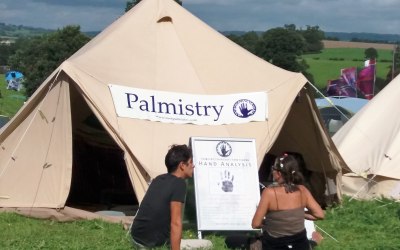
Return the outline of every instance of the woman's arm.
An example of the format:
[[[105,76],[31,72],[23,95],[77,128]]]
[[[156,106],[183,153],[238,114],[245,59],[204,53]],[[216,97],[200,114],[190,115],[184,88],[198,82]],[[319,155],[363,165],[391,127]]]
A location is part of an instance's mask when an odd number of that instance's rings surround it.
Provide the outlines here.
[[[306,204],[305,205],[308,210],[305,214],[305,218],[309,220],[317,220],[324,219],[324,217],[325,215],[323,210],[322,209],[313,197],[309,190],[305,187],[304,186],[300,186],[300,187],[302,190],[302,194],[305,195]]]
[[[268,188],[266,188],[262,193],[262,195],[256,211],[253,217],[252,222],[252,228],[257,229],[262,227],[263,221],[268,209]]]

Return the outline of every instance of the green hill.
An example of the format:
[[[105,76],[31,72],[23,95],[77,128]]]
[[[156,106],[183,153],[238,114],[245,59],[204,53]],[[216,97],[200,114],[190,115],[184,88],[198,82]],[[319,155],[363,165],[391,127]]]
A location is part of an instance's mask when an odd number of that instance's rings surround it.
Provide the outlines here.
[[[51,32],[53,31],[51,30],[40,28],[36,28],[19,25],[14,25],[2,23],[0,23],[0,37],[10,38],[27,37],[39,35]]]
[[[15,40],[18,38],[25,37],[29,37],[42,35],[48,33],[54,32],[55,30],[25,26],[21,25],[14,25],[10,24],[0,23],[0,41],[3,40]],[[90,37],[93,37],[97,35],[101,31],[89,31],[87,32],[82,32],[85,34]]]
[[[342,41],[350,41],[354,40],[363,41],[372,41],[382,43],[396,43],[400,42],[400,34],[387,34],[365,33],[360,32],[362,33],[353,32],[349,33],[343,32],[325,32],[325,36],[328,37],[333,37],[337,38]]]

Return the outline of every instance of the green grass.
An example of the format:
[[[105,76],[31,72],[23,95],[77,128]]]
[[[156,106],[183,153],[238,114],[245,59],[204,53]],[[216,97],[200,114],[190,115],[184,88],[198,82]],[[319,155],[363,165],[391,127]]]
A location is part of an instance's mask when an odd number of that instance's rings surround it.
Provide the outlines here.
[[[360,69],[364,67],[365,56],[364,53],[365,49],[353,48],[330,48],[328,49],[324,49],[320,54],[308,54],[302,56],[310,67],[308,71],[314,76],[314,85],[320,89],[326,89],[327,81],[339,78],[341,68],[356,67]],[[377,77],[385,79],[388,72],[391,66],[392,54],[391,50],[378,49],[378,57],[376,67]]]
[[[26,99],[25,93],[21,90],[22,91],[18,92],[14,90],[8,90],[6,89],[7,85],[6,83],[4,74],[0,74],[0,91],[1,95],[0,102],[0,115],[3,115],[11,118],[18,111],[25,101]]]
[[[132,249],[129,237],[121,225],[109,223],[97,220],[91,221],[57,222],[49,220],[41,220],[23,217],[15,213],[0,213],[0,249],[116,249],[125,250]],[[322,244],[316,248],[321,250],[330,249],[400,249],[400,238],[397,234],[400,230],[400,203],[390,200],[374,201],[360,201],[354,200],[350,201],[348,197],[345,197],[343,205],[327,209],[325,220],[316,222],[317,225],[334,238],[333,239],[325,233],[320,231],[324,237]],[[224,242],[225,238],[216,232],[206,232],[205,238],[211,240],[215,249],[226,249]],[[184,230],[184,238],[196,238],[196,230]],[[169,249],[165,247],[160,249]]]
[[[390,200],[385,199],[381,201],[374,200],[372,201],[358,201],[354,200],[350,201],[348,197],[346,197],[342,206],[328,209],[326,215],[326,219],[317,223],[317,225],[330,234],[340,242],[337,242],[324,234],[324,241],[318,249],[400,249],[400,237],[397,236],[400,229],[400,203]]]
[[[106,223],[102,221],[78,221],[66,223],[62,223],[48,220],[40,220],[27,218],[11,213],[0,213],[0,248],[3,249],[90,249],[130,249],[130,243],[123,230],[121,225],[117,224]]]
[[[100,220],[93,220],[91,221],[85,220],[70,222],[58,222],[50,220],[44,220],[29,218],[13,213],[4,212],[0,214],[0,249],[16,250],[17,249],[98,249],[105,250],[109,249],[128,250],[132,249],[130,238],[126,231],[121,224],[108,223]],[[215,249],[225,249],[224,238],[209,234],[205,237],[213,242]],[[196,238],[198,233],[193,230],[187,230],[183,234],[184,238]],[[157,249],[164,250],[169,249],[166,247],[161,247]]]

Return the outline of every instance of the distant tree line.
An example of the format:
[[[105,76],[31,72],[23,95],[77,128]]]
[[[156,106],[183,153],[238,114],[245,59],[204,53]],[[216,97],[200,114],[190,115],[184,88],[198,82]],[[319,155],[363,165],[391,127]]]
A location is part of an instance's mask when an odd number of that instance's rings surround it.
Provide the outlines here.
[[[400,40],[398,41],[380,40],[371,39],[367,38],[360,38],[354,37],[348,40],[351,42],[355,42],[370,43],[387,44],[398,44],[400,41]],[[328,36],[324,38],[326,39],[325,40],[336,41],[340,41],[343,40],[337,37],[332,36]]]
[[[384,40],[375,40],[367,39],[357,38],[353,38],[349,41],[353,42],[357,42],[372,43],[388,44],[392,44],[396,43],[396,42]]]
[[[400,35],[398,34],[381,34],[371,33],[341,32],[325,32],[326,40],[345,41],[361,42],[374,43],[396,44],[400,43]]]
[[[324,38],[326,39],[324,40],[335,41],[339,41],[341,40],[337,37],[328,36]]]
[[[274,28],[266,31],[259,34],[253,31],[240,35],[231,34],[226,36],[231,40],[255,55],[277,66],[293,72],[300,72],[304,74],[310,82],[313,82],[313,77],[307,70],[309,67],[305,61],[300,57],[305,53],[320,53],[324,48],[322,40],[325,38],[324,33],[318,26],[306,26],[306,29],[297,29],[294,24],[289,24],[282,27]]]

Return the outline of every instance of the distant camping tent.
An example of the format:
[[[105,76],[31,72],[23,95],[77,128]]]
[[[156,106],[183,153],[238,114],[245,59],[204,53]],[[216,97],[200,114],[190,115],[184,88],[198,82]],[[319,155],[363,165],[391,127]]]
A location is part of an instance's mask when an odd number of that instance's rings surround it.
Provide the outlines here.
[[[344,190],[346,194],[354,196],[358,198],[370,198],[383,195],[384,196],[400,199],[400,116],[396,114],[395,109],[400,105],[400,76],[398,76],[389,84],[342,127],[333,137],[335,143],[351,171],[343,176]]]
[[[15,90],[19,91],[22,87],[23,78],[24,76],[21,72],[17,71],[7,71],[5,75],[5,79],[7,83],[7,89]]]
[[[270,64],[248,52],[202,22],[172,0],[144,0],[107,28],[63,63],[51,74],[8,125],[0,131],[0,207],[24,207],[31,211],[35,208],[49,208],[80,207],[90,204],[106,203],[110,208],[113,204],[133,204],[141,201],[151,180],[160,174],[165,173],[164,156],[170,145],[188,143],[191,136],[255,138],[259,164],[267,152],[277,154],[283,151],[297,152],[302,154],[307,167],[316,177],[312,184],[316,192],[324,195],[327,178],[340,182],[341,170],[344,164],[334,145],[323,126],[313,99],[305,88],[307,81],[303,74],[286,71]],[[144,119],[118,117],[108,84],[114,84],[141,89],[200,95],[217,95],[259,92],[268,94],[268,120],[238,124],[202,125],[156,122]]]
[[[325,126],[328,130],[329,134],[332,136],[356,113],[369,101],[366,99],[359,98],[340,96],[329,96],[331,97],[319,98],[315,99],[317,105],[321,113],[322,118],[324,121]]]

